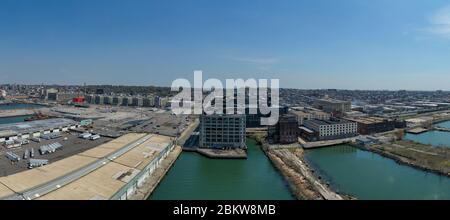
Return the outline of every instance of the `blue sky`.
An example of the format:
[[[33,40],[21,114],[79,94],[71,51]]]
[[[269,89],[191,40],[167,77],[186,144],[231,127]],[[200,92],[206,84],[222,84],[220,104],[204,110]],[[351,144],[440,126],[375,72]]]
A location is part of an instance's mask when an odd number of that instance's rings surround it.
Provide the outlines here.
[[[377,89],[450,90],[450,2],[441,0],[247,0],[68,0],[0,0],[0,83],[58,84],[96,84],[169,85],[176,78],[192,79],[194,70],[204,70],[204,77],[229,78],[279,78],[281,87],[300,88]]]

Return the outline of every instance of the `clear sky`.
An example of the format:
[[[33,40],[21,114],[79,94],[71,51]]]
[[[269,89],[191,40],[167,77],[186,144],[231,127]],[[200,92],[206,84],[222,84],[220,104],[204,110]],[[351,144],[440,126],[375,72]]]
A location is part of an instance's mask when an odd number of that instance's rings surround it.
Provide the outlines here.
[[[299,88],[384,89],[450,90],[450,2],[445,0],[238,0],[7,0],[0,0],[0,83],[53,84],[80,84],[84,83],[93,84],[170,85],[175,78],[193,78],[193,70],[204,70],[204,77],[231,78],[279,78],[281,87]]]

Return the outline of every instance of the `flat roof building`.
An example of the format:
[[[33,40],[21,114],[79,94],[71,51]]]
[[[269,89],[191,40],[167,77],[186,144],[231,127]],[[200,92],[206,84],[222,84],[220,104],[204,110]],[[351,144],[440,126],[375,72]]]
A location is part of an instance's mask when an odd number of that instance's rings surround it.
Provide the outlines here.
[[[268,131],[268,139],[270,143],[290,144],[298,141],[299,130],[297,118],[295,115],[289,115],[291,114],[286,115],[281,115],[277,124],[273,126],[269,126]]]
[[[338,113],[343,113],[351,111],[351,102],[349,101],[343,101],[331,99],[319,99],[314,102],[314,107],[329,113],[340,112]]]
[[[214,115],[200,115],[200,147],[205,148],[245,148],[246,146],[245,142],[246,136],[246,119],[245,115],[241,114],[230,115],[222,114],[218,114]]]
[[[331,118],[330,120],[318,120],[316,119],[305,121],[304,126],[305,127],[313,132],[313,134],[306,132],[301,133],[303,137],[311,141],[331,140],[336,139],[346,138],[355,136],[358,134],[357,127],[358,127],[356,122],[349,121],[335,118]]]
[[[35,136],[39,136],[43,134],[54,132],[58,132],[64,130],[68,130],[69,128],[79,126],[78,122],[70,119],[60,118],[56,118],[54,119],[39,120],[28,122],[24,122],[8,124],[4,124],[0,125],[0,143],[4,142],[11,138],[26,138]]]
[[[33,169],[0,178],[0,199],[28,199],[51,200],[102,200],[111,199],[115,200],[126,199],[133,195],[161,164],[161,163],[174,148],[173,140],[169,137],[155,134],[144,134],[130,133],[109,142],[67,158],[49,164],[38,169]],[[38,194],[29,194],[37,190],[43,192]],[[89,172],[85,171],[86,167],[90,167]],[[64,178],[70,179],[70,181],[64,182]],[[109,161],[104,159],[109,157]]]
[[[360,118],[349,118],[348,120],[355,122],[358,124],[358,133],[363,135],[367,135],[384,132],[391,131],[395,129],[396,127],[396,121],[382,118],[378,117],[362,117]]]

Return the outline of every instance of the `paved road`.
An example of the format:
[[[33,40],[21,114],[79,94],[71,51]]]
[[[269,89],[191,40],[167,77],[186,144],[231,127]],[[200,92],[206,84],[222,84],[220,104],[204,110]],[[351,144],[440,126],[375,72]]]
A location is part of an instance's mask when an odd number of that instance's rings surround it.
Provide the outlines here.
[[[41,185],[35,187],[10,197],[2,198],[8,200],[31,200],[39,197],[53,191],[78,179],[103,166],[141,144],[150,139],[153,135],[149,134],[132,143],[129,144],[114,152],[109,155],[83,167],[51,181]]]

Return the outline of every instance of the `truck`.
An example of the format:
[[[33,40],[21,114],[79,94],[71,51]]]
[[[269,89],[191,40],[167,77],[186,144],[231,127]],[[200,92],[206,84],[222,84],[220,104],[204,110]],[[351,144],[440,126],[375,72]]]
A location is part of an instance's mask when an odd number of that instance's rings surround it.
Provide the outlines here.
[[[27,150],[25,150],[23,155],[23,159],[28,159],[29,153],[29,151]]]
[[[100,138],[100,135],[92,135],[92,137],[91,135],[89,139],[93,141],[94,140],[96,140]]]
[[[44,145],[39,148],[40,153],[42,154],[40,155],[50,154],[55,152],[63,147],[64,146],[57,142],[52,144],[46,145]]]
[[[17,139],[16,139],[13,141],[17,144],[24,145],[29,144],[29,141],[27,139],[23,139],[19,138]]]
[[[14,140],[7,140],[4,142],[4,146],[13,145],[15,143]]]
[[[20,161],[20,157],[16,154],[12,152],[6,152],[6,154],[5,154],[7,158],[11,160],[13,162],[18,162]]]
[[[30,159],[28,164],[29,164],[28,168],[31,169],[36,167],[40,167],[48,164],[49,162],[48,160],[42,159]]]
[[[56,139],[62,137],[62,136],[59,132],[57,133],[51,133],[42,135],[41,138],[47,140]]]
[[[32,138],[31,139],[31,140],[37,143],[40,143],[41,141],[41,139],[36,137]]]
[[[85,133],[80,134],[80,136],[78,137],[85,139],[89,139],[92,135],[93,134],[87,132]]]

